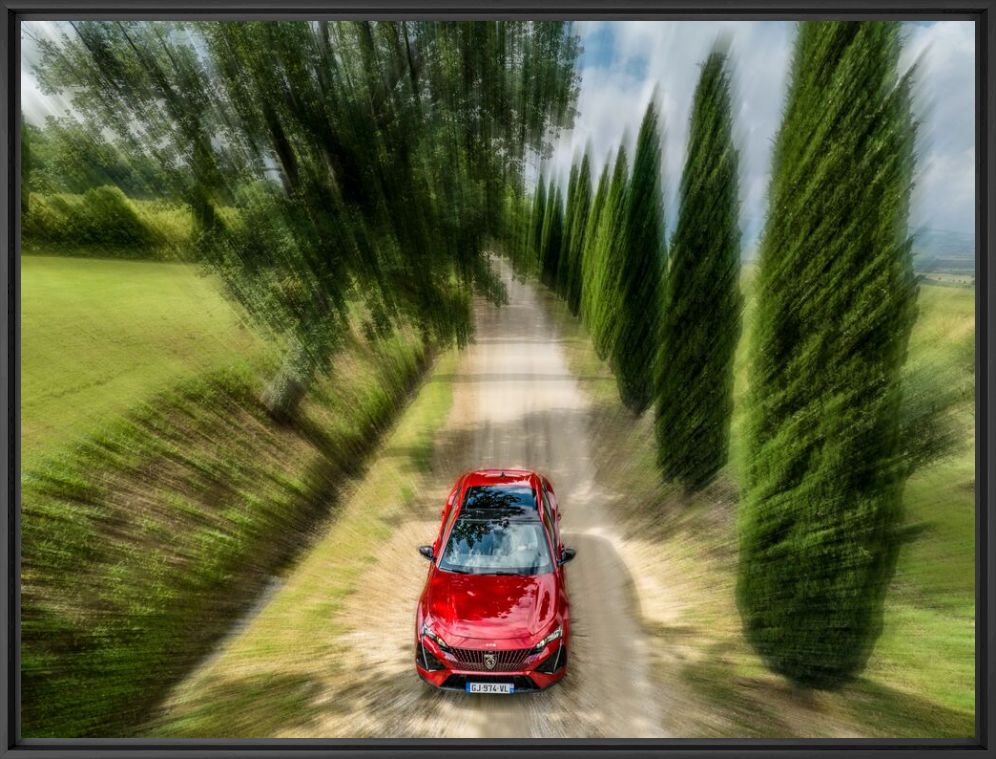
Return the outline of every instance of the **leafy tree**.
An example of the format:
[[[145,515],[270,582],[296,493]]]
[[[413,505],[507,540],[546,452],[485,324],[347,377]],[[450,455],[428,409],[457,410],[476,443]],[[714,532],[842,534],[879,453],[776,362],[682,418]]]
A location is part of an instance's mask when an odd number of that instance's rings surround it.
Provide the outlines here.
[[[651,102],[647,109],[637,138],[633,170],[622,211],[617,304],[617,323],[610,349],[621,400],[632,411],[639,414],[651,403],[654,387],[654,375],[665,270],[664,224],[661,179],[661,143],[655,102]]]
[[[733,360],[740,333],[742,300],[738,283],[740,268],[740,236],[738,224],[738,155],[733,143],[729,71],[726,53],[715,49],[703,67],[693,101],[688,149],[680,187],[680,214],[671,244],[661,331],[661,372],[656,401],[656,429],[660,464],[664,479],[681,481],[690,490],[707,484],[727,460],[733,400]]]
[[[906,473],[899,436],[901,372],[916,311],[916,289],[907,224],[912,172],[914,128],[910,112],[910,75],[898,74],[901,42],[896,22],[806,22],[799,25],[783,122],[774,147],[769,216],[761,245],[757,285],[758,313],[752,348],[746,474],[740,522],[739,604],[747,637],[771,668],[801,686],[833,688],[862,670],[881,628],[884,597],[894,570],[898,547],[902,489]]]
[[[289,346],[287,363],[263,396],[276,415],[291,416],[315,373],[324,368],[347,328],[351,303],[359,303],[380,323],[407,321],[418,325],[427,339],[465,341],[470,330],[470,293],[473,287],[499,301],[503,289],[485,261],[485,241],[502,232],[507,187],[520,187],[526,154],[548,152],[552,135],[572,122],[577,89],[578,41],[568,24],[509,22],[296,22],[182,23],[97,21],[76,23],[61,40],[43,41],[39,78],[48,89],[69,92],[83,123],[93,134],[108,129],[128,152],[143,153],[155,162],[169,194],[193,207],[198,230],[196,255],[222,274],[232,293],[262,325],[280,335]],[[228,230],[215,212],[221,198],[232,196],[246,225]]]
[[[50,116],[41,127],[25,122],[22,127],[22,142],[30,141],[33,154],[33,170],[25,178],[24,187],[35,193],[64,193],[81,194],[93,189],[110,185],[116,186],[130,198],[152,198],[163,194],[163,180],[157,173],[157,166],[144,152],[128,154],[118,143],[111,142],[102,132],[92,130],[69,118],[56,119]]]

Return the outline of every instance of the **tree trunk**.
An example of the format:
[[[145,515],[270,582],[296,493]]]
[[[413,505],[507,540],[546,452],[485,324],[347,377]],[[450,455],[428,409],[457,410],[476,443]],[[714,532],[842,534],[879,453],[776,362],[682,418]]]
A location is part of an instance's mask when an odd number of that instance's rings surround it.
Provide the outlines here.
[[[302,345],[298,342],[289,351],[279,370],[262,392],[260,399],[269,414],[280,423],[290,423],[295,419],[298,409],[314,378],[315,372],[313,365]]]

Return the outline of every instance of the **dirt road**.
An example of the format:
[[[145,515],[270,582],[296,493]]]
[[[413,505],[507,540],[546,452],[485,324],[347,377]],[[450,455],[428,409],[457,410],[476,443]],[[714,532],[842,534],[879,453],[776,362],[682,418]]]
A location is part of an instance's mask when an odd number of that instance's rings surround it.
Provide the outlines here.
[[[638,577],[646,600],[647,584],[636,568],[654,563],[639,545],[619,540],[612,511],[626,494],[609,492],[594,472],[593,408],[566,363],[565,340],[549,315],[553,296],[535,283],[517,282],[504,267],[510,302],[499,309],[482,301],[475,304],[476,341],[457,356],[443,357],[392,433],[387,436],[360,482],[325,528],[261,603],[165,701],[148,733],[190,737],[351,737],[355,738],[438,737],[670,737],[662,725],[673,726],[664,689],[651,686],[650,657],[633,577]],[[465,470],[496,466],[526,466],[548,474],[562,507],[564,541],[579,552],[567,570],[572,609],[572,649],[569,676],[546,692],[517,696],[479,696],[431,689],[416,676],[413,657],[414,611],[428,567],[415,548],[434,539],[443,502],[454,479]],[[432,454],[430,471],[416,463],[421,439]],[[657,596],[667,583],[651,583]]]
[[[567,366],[559,335],[542,302],[549,295],[533,283],[516,282],[505,268],[510,303],[499,309],[480,301],[476,306],[476,340],[464,353],[452,379],[454,396],[449,420],[439,436],[433,468],[436,491],[428,495],[424,520],[404,522],[384,551],[384,561],[365,575],[360,592],[351,597],[345,616],[353,631],[348,638],[370,681],[363,689],[368,708],[350,724],[362,734],[473,737],[667,737],[661,728],[663,706],[649,679],[648,659],[630,567],[625,564],[605,502],[609,500],[593,474],[589,403]],[[562,506],[565,543],[578,548],[578,558],[567,567],[571,600],[573,648],[570,674],[561,684],[541,694],[520,697],[480,696],[433,692],[415,678],[411,660],[413,609],[427,569],[415,547],[432,541],[446,490],[459,473],[470,468],[522,466],[541,470],[551,478]],[[338,731],[343,727],[338,718],[327,727]]]

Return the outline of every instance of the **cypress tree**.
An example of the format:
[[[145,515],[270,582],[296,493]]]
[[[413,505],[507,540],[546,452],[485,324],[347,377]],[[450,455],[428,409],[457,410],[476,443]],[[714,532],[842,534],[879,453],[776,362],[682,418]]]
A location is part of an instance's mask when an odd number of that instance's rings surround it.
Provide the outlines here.
[[[594,317],[596,272],[598,236],[609,191],[609,165],[607,161],[602,170],[584,229],[584,237],[582,247],[581,274],[581,320],[591,329]]]
[[[545,283],[552,288],[556,286],[560,252],[562,240],[563,218],[562,199],[560,189],[551,181],[546,196],[547,200],[543,226],[541,264],[541,275]]]
[[[569,242],[569,271],[565,296],[572,314],[578,315],[581,307],[584,250],[585,246],[585,234],[591,203],[591,180],[589,159],[586,151],[579,166],[571,216],[570,225],[567,231]]]
[[[688,489],[697,489],[708,483],[727,460],[733,400],[733,359],[740,332],[741,298],[739,290],[738,157],[733,141],[729,74],[725,52],[712,52],[702,70],[693,101],[688,148],[680,188],[680,213],[671,246],[661,331],[661,373],[656,400],[656,426],[660,468],[665,479],[681,481]]]
[[[611,355],[621,399],[629,409],[638,414],[645,410],[652,398],[665,268],[664,228],[661,172],[661,147],[656,104],[652,102],[648,105],[637,139],[632,176],[623,206],[622,235],[618,294],[616,304],[618,316],[611,348]]]
[[[578,182],[578,165],[575,161],[571,166],[566,196],[566,202],[563,220],[562,235],[558,269],[557,291],[565,300],[567,299],[572,268],[573,253],[572,249],[571,232],[573,225],[573,219],[576,212],[576,197]]]
[[[604,207],[600,215],[596,239],[593,246],[592,311],[591,328],[595,349],[599,356],[604,359],[608,356],[615,341],[617,318],[619,307],[619,274],[625,255],[625,219],[628,167],[628,160],[624,145],[619,147]]]
[[[799,25],[783,122],[774,147],[769,214],[761,245],[757,286],[758,312],[752,348],[746,474],[740,522],[739,604],[748,639],[770,667],[801,686],[836,688],[862,669],[881,630],[884,597],[895,567],[905,470],[899,441],[900,375],[916,310],[916,289],[907,224],[912,171],[914,127],[910,113],[910,77],[897,74],[901,43],[896,22],[805,22]]]

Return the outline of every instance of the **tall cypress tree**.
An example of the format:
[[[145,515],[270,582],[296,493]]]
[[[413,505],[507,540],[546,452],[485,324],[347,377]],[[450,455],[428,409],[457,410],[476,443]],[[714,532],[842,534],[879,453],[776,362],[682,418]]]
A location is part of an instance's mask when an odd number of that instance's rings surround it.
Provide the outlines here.
[[[801,686],[837,687],[863,668],[881,628],[884,597],[895,567],[905,470],[899,445],[900,375],[916,310],[916,290],[907,225],[913,158],[913,124],[910,112],[910,78],[897,73],[901,46],[898,24],[883,22],[803,22],[799,29],[783,123],[775,143],[768,219],[761,246],[757,286],[758,314],[752,349],[746,475],[741,514],[738,599],[747,637],[769,666]]]
[[[661,372],[656,401],[659,462],[664,479],[681,481],[688,489],[697,489],[710,481],[727,460],[733,400],[733,360],[741,325],[741,299],[738,283],[740,267],[740,235],[738,225],[738,155],[733,143],[729,72],[725,52],[713,51],[703,67],[693,101],[688,149],[680,187],[680,214],[671,246],[661,331]]]
[[[592,250],[592,314],[590,327],[596,351],[603,360],[609,355],[615,341],[619,307],[619,274],[625,258],[625,216],[627,191],[628,161],[625,147],[621,145],[617,153],[611,181],[600,217],[595,241]]]
[[[616,305],[618,316],[611,354],[621,399],[626,406],[638,414],[645,410],[652,398],[665,269],[664,224],[661,173],[661,145],[656,104],[652,102],[648,105],[637,139],[632,176],[623,206],[622,256],[620,260],[619,285]]]
[[[582,157],[578,170],[569,227],[566,232],[569,240],[569,268],[565,297],[572,314],[579,315],[581,303],[585,233],[591,202],[592,191],[589,159],[586,151]]]
[[[584,228],[584,236],[582,244],[581,269],[581,320],[591,329],[594,318],[596,287],[596,266],[598,259],[597,248],[599,232],[609,191],[609,163],[606,162],[602,170],[597,187]]]
[[[558,267],[558,274],[557,291],[565,300],[567,298],[572,268],[572,260],[573,256],[571,236],[571,230],[573,226],[573,220],[576,210],[576,196],[578,184],[578,165],[576,161],[572,166],[570,171],[566,197],[559,262]]]
[[[559,189],[552,179],[546,195],[547,202],[545,211],[542,237],[541,274],[544,282],[553,289],[556,285],[561,245],[562,241],[563,219],[562,197]]]

